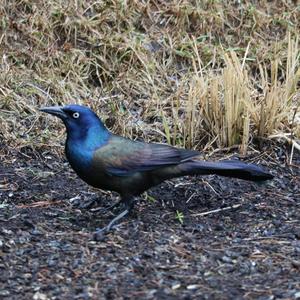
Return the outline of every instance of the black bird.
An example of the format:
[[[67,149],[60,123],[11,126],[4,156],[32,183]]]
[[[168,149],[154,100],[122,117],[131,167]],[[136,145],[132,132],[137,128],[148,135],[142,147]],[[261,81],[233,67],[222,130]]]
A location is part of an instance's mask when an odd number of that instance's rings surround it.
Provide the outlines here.
[[[68,105],[63,107],[49,107],[41,108],[41,111],[57,116],[64,122],[67,132],[67,138],[65,146],[65,151],[68,161],[80,178],[93,187],[118,192],[121,197],[121,203],[125,204],[125,209],[104,228],[107,232],[120,219],[129,213],[134,204],[134,198],[151,187],[159,184],[165,180],[186,175],[202,175],[213,174],[253,181],[265,181],[274,177],[259,166],[234,160],[227,160],[216,162],[202,161],[197,158],[201,153],[195,151],[177,148],[167,145],[135,141],[112,134],[93,111],[86,107],[78,105]]]

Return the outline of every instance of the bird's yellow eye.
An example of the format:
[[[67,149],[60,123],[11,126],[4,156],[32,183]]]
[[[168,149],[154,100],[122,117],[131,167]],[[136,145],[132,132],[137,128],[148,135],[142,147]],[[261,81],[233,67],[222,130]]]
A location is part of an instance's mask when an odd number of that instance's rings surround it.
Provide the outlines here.
[[[77,119],[78,117],[79,119],[80,114],[78,112],[74,112],[76,113],[73,113],[73,118]]]

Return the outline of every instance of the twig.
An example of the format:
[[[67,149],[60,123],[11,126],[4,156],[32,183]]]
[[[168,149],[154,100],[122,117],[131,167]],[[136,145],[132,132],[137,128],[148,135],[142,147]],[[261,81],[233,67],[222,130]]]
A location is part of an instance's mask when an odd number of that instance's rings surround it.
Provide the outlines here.
[[[277,134],[269,136],[269,138],[282,138],[289,142],[288,143],[292,144],[292,148],[291,155],[289,163],[291,164],[292,162],[293,157],[294,149],[295,148],[300,151],[300,144],[299,144],[294,140],[295,139],[288,137],[292,135],[288,133],[287,134],[279,133],[281,134]]]
[[[221,196],[212,186],[208,181],[204,180],[203,181],[216,195]]]
[[[36,89],[42,93],[48,98],[53,101],[54,101],[54,100],[49,93],[50,92],[47,92],[41,88],[35,85],[30,83],[26,83],[25,85],[29,86]]]
[[[64,201],[58,200],[54,201],[40,201],[29,204],[25,204],[17,205],[16,207],[21,209],[26,208],[42,207],[54,205],[59,204],[60,204]]]
[[[224,211],[237,208],[243,205],[241,204],[237,204],[227,207],[222,208],[209,211],[201,213],[193,214],[191,215],[194,216],[203,216],[216,213],[223,211]]]

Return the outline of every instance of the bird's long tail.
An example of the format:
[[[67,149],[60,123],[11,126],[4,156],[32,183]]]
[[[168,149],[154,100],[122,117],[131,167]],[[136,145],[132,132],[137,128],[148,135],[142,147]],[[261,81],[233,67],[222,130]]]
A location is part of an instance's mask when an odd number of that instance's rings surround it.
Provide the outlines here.
[[[266,171],[261,167],[257,165],[244,163],[240,161],[231,160],[227,160],[216,162],[202,161],[192,160],[184,163],[180,165],[180,169],[187,175],[189,174],[202,175],[214,174],[227,177],[239,178],[241,179],[253,181],[263,181],[268,180],[273,178],[273,175]]]

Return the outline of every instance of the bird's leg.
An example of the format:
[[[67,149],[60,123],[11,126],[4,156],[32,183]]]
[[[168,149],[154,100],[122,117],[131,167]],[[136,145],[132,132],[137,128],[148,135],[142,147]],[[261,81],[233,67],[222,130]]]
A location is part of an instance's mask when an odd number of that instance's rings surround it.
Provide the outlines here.
[[[122,218],[130,213],[134,206],[134,201],[133,197],[125,197],[121,199],[121,202],[124,203],[125,207],[125,210],[123,211],[114,218],[113,219],[107,226],[102,229],[102,230],[109,231],[111,230],[112,226],[116,223]]]
[[[121,200],[122,204],[123,202],[125,206],[125,210],[124,210],[110,221],[110,223],[106,226],[101,229],[96,231],[94,235],[94,239],[97,240],[102,239],[100,238],[104,235],[102,234],[108,233],[117,222],[124,217],[130,213],[134,206],[134,201],[133,197],[129,196],[131,197],[123,197]]]

